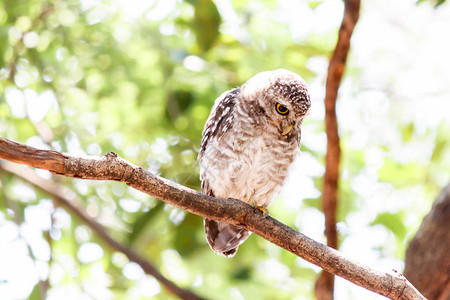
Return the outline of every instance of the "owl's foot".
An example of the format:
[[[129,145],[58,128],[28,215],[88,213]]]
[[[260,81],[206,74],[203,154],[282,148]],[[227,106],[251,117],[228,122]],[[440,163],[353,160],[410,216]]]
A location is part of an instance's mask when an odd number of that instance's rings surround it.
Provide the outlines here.
[[[255,209],[260,210],[263,214],[263,218],[267,218],[265,217],[269,216],[269,211],[267,209],[257,205],[256,201],[254,201],[252,205]]]

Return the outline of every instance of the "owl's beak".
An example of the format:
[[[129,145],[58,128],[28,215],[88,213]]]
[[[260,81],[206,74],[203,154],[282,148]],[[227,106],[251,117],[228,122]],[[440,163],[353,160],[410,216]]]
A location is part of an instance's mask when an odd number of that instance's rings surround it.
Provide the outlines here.
[[[286,135],[292,130],[293,126],[293,125],[286,122],[282,122],[281,126],[282,128],[282,135]]]

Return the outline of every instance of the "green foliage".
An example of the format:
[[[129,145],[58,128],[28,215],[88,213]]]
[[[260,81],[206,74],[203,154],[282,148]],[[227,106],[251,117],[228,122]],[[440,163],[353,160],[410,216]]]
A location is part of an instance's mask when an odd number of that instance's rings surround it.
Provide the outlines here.
[[[446,0],[418,0],[417,3],[419,4],[425,2],[432,2],[436,8],[440,6],[446,2]]]
[[[208,51],[212,46],[219,36],[219,26],[221,22],[220,16],[215,4],[210,0],[191,0],[187,2],[193,3],[195,10],[193,21],[193,27],[195,31],[197,42],[201,50],[204,52]]]
[[[423,180],[424,176],[424,170],[421,166],[414,162],[412,162],[405,164],[391,160],[392,159],[387,159],[382,167],[379,169],[378,174],[380,181],[387,181],[393,184],[398,187],[404,186],[409,184],[414,185],[419,184]]]
[[[394,213],[385,212],[378,214],[374,221],[371,222],[371,225],[375,225],[379,224],[384,226],[394,234],[396,238],[401,242],[399,243],[403,242],[403,240],[407,232],[407,229],[403,222],[404,218],[404,213],[403,215],[400,211],[399,213]]]

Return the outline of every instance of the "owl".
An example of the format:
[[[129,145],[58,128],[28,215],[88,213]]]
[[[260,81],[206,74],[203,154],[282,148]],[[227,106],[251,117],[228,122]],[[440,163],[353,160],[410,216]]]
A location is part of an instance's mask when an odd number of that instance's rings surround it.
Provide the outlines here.
[[[298,74],[282,69],[273,71],[261,72],[251,78],[241,86],[224,93],[216,100],[204,128],[198,156],[202,193],[219,198],[234,198],[245,202],[267,213],[267,208],[286,178],[290,166],[299,152],[302,122],[310,107],[310,98],[306,83]],[[207,242],[213,251],[227,257],[234,256],[238,248],[251,234],[248,230],[234,225],[205,218],[204,225]]]

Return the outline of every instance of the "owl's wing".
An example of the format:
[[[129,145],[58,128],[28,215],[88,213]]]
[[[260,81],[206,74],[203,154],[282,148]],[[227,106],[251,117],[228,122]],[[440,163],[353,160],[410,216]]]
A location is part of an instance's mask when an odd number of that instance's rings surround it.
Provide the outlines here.
[[[239,94],[240,88],[236,88],[222,94],[222,95],[215,100],[215,104],[211,111],[210,115],[206,123],[202,133],[202,138],[201,145],[199,150],[198,161],[202,158],[206,148],[208,144],[212,138],[219,138],[232,126],[233,120],[233,112],[238,94]],[[206,192],[202,190],[203,194]]]
[[[202,134],[203,136],[199,153],[198,160],[201,161],[208,145],[213,139],[220,139],[225,132],[233,125],[233,111],[235,107],[236,101],[241,88],[236,88],[224,93],[216,99],[215,104],[207,121]],[[245,229],[229,224],[205,218],[204,223],[206,237],[209,245],[217,253],[229,257],[234,256],[239,245],[248,238],[251,233]],[[215,196],[207,177],[201,171],[201,179],[202,183],[201,188],[203,193],[210,196]]]

